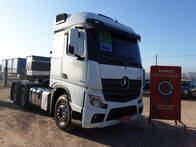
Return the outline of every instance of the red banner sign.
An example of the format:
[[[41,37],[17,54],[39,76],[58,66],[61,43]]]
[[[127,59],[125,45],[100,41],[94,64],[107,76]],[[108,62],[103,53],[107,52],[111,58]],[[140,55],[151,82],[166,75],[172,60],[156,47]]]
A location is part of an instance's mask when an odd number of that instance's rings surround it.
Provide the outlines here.
[[[181,67],[171,66],[153,66],[151,67],[150,80],[150,85],[151,83],[150,90],[150,114],[149,118],[154,119],[159,119],[176,120],[181,121]]]

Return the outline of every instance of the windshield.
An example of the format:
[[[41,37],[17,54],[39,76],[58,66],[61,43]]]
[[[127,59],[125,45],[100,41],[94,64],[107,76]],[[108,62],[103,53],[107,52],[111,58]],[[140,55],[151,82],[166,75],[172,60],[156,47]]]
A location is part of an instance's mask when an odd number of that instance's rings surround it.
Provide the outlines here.
[[[88,59],[91,60],[99,62],[101,64],[106,64],[115,65],[126,66],[131,67],[142,68],[140,55],[139,48],[137,40],[132,37],[129,37],[121,32],[120,34],[116,31],[107,30],[103,30],[103,28],[100,32],[98,29],[87,29],[87,33],[88,51]]]

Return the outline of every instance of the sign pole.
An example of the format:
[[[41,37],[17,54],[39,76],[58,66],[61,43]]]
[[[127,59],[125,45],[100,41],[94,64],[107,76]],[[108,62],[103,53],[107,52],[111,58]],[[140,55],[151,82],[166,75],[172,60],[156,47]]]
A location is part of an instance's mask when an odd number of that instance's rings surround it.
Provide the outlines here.
[[[155,64],[156,62],[156,67],[158,63],[157,62],[158,56],[157,53],[155,58],[156,58]]]

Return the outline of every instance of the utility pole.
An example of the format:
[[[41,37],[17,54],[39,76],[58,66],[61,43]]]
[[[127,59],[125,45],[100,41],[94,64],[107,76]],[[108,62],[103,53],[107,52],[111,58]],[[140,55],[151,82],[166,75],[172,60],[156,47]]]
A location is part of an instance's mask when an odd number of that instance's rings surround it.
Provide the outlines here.
[[[155,60],[156,63],[156,67],[157,65],[158,54],[157,53],[155,59],[156,57],[156,62]]]

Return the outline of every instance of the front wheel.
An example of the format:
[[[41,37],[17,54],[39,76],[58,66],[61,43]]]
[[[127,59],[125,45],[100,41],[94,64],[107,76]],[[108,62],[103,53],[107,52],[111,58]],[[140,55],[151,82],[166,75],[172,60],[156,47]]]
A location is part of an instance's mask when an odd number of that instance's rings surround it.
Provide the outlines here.
[[[72,120],[71,113],[72,109],[71,111],[71,107],[69,103],[68,98],[66,95],[63,95],[59,97],[55,105],[55,111],[54,109],[55,116],[55,120],[58,127],[63,130],[68,131],[72,129],[72,125],[71,120]]]

